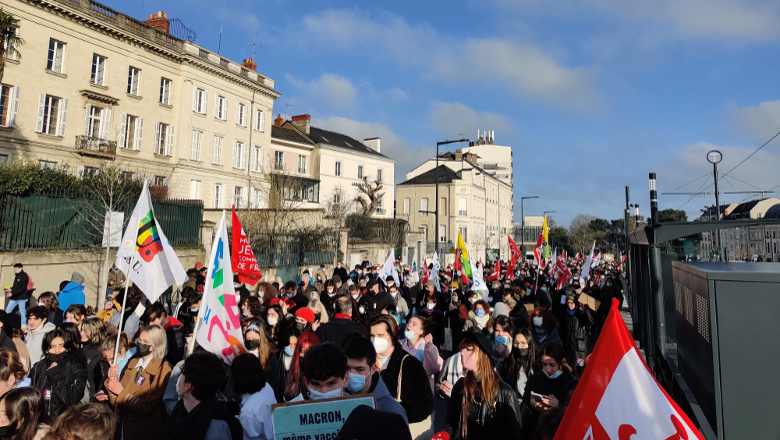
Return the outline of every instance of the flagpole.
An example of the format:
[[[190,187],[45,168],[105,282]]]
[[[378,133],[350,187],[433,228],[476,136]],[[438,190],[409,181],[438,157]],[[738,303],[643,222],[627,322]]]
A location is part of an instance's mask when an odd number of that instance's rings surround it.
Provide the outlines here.
[[[119,348],[122,331],[122,327],[123,317],[125,313],[126,309],[126,305],[128,293],[129,285],[131,281],[132,263],[132,256],[131,256],[129,268],[130,266],[131,270],[128,270],[124,295],[122,303],[122,307],[120,311],[120,318],[117,335],[117,339],[115,347],[114,356],[114,363],[116,366],[118,352]]]

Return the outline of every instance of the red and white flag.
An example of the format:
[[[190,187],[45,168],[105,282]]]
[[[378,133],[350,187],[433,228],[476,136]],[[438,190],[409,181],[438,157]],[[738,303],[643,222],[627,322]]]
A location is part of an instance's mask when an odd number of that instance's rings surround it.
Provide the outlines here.
[[[424,260],[423,265],[421,269],[421,272],[420,283],[424,286],[427,282],[429,278],[429,272],[428,267],[427,260]]]
[[[657,382],[642,358],[619,312],[617,299],[613,299],[611,309],[587,366],[553,440],[705,440],[686,415]]]
[[[517,262],[521,260],[522,256],[515,243],[511,237],[507,236],[511,254],[511,258],[508,264],[507,269],[507,278],[514,281],[514,273]]]
[[[543,256],[544,236],[541,232],[538,238],[536,245],[534,249],[534,253],[535,261],[536,265],[543,269],[545,266]]]
[[[245,233],[236,214],[235,207],[232,207],[232,252],[231,259],[233,272],[237,273],[240,282],[252,285],[256,285],[263,276],[249,242]]]
[[[488,282],[491,282],[500,278],[501,265],[499,260],[497,260],[492,271],[488,277]]]
[[[561,290],[565,284],[569,282],[572,277],[572,273],[566,264],[566,260],[562,255],[558,260],[556,264],[555,270],[558,275],[558,278],[556,288],[557,290]]]
[[[581,259],[580,253],[578,252],[575,256],[576,259],[579,260]]]

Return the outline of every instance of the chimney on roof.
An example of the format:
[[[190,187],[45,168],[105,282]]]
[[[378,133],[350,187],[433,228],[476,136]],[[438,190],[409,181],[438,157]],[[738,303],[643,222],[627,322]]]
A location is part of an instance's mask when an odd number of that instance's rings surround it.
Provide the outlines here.
[[[169,33],[170,23],[168,19],[167,14],[159,10],[156,15],[152,14],[149,14],[149,19],[143,22],[153,28],[157,29],[166,33]]]
[[[466,161],[470,163],[472,165],[476,167],[477,166],[478,166],[477,160],[478,162],[478,155],[474,153],[468,152],[464,155],[466,156]]]
[[[243,67],[244,67],[250,70],[255,71],[257,70],[257,66],[252,57],[248,59],[244,59],[242,63]]]
[[[278,127],[280,127],[283,125],[284,121],[280,114],[279,113],[277,117],[274,121],[274,125]]]
[[[454,155],[455,159],[455,161],[462,161],[463,159],[463,155],[461,150],[459,149],[457,149]]]
[[[378,153],[381,153],[380,142],[381,139],[379,137],[375,138],[371,138],[365,139],[364,140],[363,142],[365,146]]]
[[[310,115],[306,114],[304,115],[292,116],[292,123],[307,135],[309,135],[311,126],[310,121]]]

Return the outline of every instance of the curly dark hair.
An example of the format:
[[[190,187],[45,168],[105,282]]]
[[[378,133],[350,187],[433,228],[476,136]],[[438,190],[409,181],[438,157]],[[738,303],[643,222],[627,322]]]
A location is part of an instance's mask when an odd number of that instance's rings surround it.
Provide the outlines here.
[[[213,398],[225,382],[227,378],[225,365],[219,357],[209,352],[202,352],[200,353],[194,353],[185,360],[182,370],[184,377],[184,382],[192,385],[191,392],[193,397],[200,401],[204,401]]]

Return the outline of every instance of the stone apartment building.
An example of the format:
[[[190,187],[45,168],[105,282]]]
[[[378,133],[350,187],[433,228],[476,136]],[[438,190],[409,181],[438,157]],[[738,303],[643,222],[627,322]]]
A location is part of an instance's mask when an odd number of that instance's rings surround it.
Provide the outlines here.
[[[255,62],[250,59],[238,64],[191,42],[169,35],[170,23],[166,13],[151,15],[143,22],[91,0],[11,0],[2,7],[20,20],[19,34],[27,43],[19,48],[21,59],[7,60],[0,103],[0,161],[23,158],[37,161],[44,166],[66,165],[79,174],[94,173],[109,164],[149,177],[153,186],[166,187],[170,197],[202,199],[206,208],[227,208],[234,200],[238,206],[258,205],[263,202],[254,187],[262,172],[262,163],[271,143],[271,118],[274,100],[281,95],[274,90],[274,81],[257,72]]]

